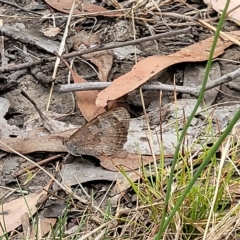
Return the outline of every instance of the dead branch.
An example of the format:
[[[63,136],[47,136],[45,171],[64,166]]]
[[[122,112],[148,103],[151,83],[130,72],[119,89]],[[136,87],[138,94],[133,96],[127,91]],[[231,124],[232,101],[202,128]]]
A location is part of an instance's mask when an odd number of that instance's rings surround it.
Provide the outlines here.
[[[176,91],[176,92],[189,94],[197,97],[199,94],[200,89],[201,91],[201,85],[195,88],[191,87],[169,85],[160,83],[156,83],[152,84],[143,84],[142,87],[143,90],[160,90],[173,92]],[[83,83],[71,84],[61,85],[59,91],[62,92],[87,91],[85,90],[100,90],[104,89],[110,85],[112,83],[108,82],[87,82],[89,83]],[[223,76],[215,80],[209,81],[206,87],[206,91],[207,90],[211,89],[220,85],[231,81],[235,79],[240,76],[240,68]]]
[[[131,45],[135,45],[140,43],[143,42],[160,38],[174,36],[187,33],[190,32],[191,28],[192,27],[188,27],[188,28],[183,29],[165,33],[163,33],[147,37],[142,38],[135,40],[117,43],[113,43],[104,45],[100,47],[97,47],[86,49],[82,51],[73,52],[71,53],[62,55],[63,58],[66,59],[86,54],[94,52],[97,52],[116,48]],[[44,63],[49,62],[56,61],[56,57],[52,57],[48,58],[45,58],[31,62],[20,64],[13,66],[5,66],[0,68],[0,73],[14,71],[26,68]],[[4,34],[5,33],[1,32],[1,27],[0,29],[0,34]]]

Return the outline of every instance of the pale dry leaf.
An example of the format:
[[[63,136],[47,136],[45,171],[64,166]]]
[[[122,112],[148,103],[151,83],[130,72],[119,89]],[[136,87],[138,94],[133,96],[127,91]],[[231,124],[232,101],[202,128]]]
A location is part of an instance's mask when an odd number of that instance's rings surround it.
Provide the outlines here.
[[[32,232],[30,240],[31,239],[39,239],[43,237],[52,230],[57,221],[57,218],[40,218],[38,224],[36,231],[34,229]]]
[[[1,139],[2,142],[19,153],[24,154],[35,152],[41,152],[45,151],[50,152],[67,152],[66,148],[65,147],[62,142],[64,138],[68,138],[78,129],[73,129],[59,133],[49,135],[51,136],[33,137],[29,137],[21,138],[23,137],[13,138],[7,138]],[[0,149],[7,152],[13,152],[7,147],[6,147],[0,143]]]
[[[59,34],[60,32],[60,28],[56,27],[50,27],[41,31],[44,35],[49,37],[53,37]]]
[[[140,155],[132,153],[130,153],[125,150],[120,150],[111,156],[98,156],[98,158],[102,167],[111,171],[119,171],[120,166],[125,171],[131,171],[140,167],[145,166],[153,162],[153,158],[152,156]],[[159,156],[156,156],[157,159],[159,159]]]
[[[7,203],[1,205],[2,213],[0,216],[0,223],[2,227],[0,229],[0,236],[1,236],[5,233],[12,231],[21,225],[21,217],[27,212],[31,214],[32,215],[36,213],[37,209],[36,205],[37,205],[38,201],[42,196],[47,194],[46,191],[42,190],[19,198]]]
[[[231,13],[227,14],[227,18],[233,21],[239,25],[240,25],[240,8],[239,4],[240,4],[239,0],[231,0],[230,3],[228,10],[228,12],[230,11],[230,12]],[[224,9],[226,4],[226,0],[204,0],[204,3],[208,5],[213,8],[213,9],[219,13],[222,13],[223,9]],[[232,11],[231,10],[235,9],[236,10]]]
[[[208,59],[213,40],[213,36],[202,41],[181,49],[181,50],[175,53],[171,54],[167,56],[151,56],[144,59],[136,64],[131,71],[124,75],[114,80],[111,85],[99,93],[96,102],[97,106],[102,107],[106,106],[109,100],[114,100],[134,90],[166,68],[177,63],[186,62],[198,62],[205,61]],[[226,48],[232,45],[232,42],[224,42],[219,38],[214,54],[214,58],[222,54]],[[240,31],[234,31],[227,34],[231,35],[237,39],[240,39]]]
[[[130,178],[132,182],[135,182],[142,178],[141,174],[140,174],[136,171],[134,172],[127,172],[128,178],[125,177],[121,179],[117,179],[116,183],[112,189],[111,190],[111,194],[117,194],[121,193],[131,187],[131,182],[129,180]],[[145,176],[147,177],[151,175],[145,171]]]
[[[85,55],[84,58],[90,61],[96,65],[98,69],[98,77],[101,81],[105,82],[108,80],[108,76],[110,71],[112,67],[113,59],[113,55],[112,51],[108,50],[109,51],[101,51]]]
[[[109,72],[111,70],[113,61],[113,52],[110,50],[104,50],[106,51],[92,52],[94,53],[85,54],[84,57],[87,61],[88,60],[96,65],[98,69],[98,76],[101,81],[107,81]],[[90,34],[83,30],[69,39],[69,43],[73,44],[73,47],[75,51],[80,51],[84,49],[88,49],[88,48],[100,46],[101,42],[101,41],[98,35],[94,34]]]
[[[84,1],[82,5],[83,6],[78,6],[74,11],[74,14],[89,13],[95,13],[90,16],[106,16],[113,17],[122,16],[123,14],[124,13],[106,12],[108,10],[104,8],[95,4],[89,3]],[[72,2],[72,0],[57,0],[59,1],[53,0],[46,0],[44,1],[52,7],[52,8],[57,9],[57,10],[68,14],[71,8]],[[82,7],[82,9],[80,8]]]

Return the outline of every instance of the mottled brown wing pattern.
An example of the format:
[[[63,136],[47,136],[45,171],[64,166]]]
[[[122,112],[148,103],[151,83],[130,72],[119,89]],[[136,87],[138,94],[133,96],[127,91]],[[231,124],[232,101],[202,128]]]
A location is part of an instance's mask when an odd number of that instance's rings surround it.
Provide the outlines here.
[[[83,155],[99,156],[104,155],[111,155],[123,147],[123,146],[127,140],[130,118],[128,111],[124,108],[120,107],[122,108],[117,108],[104,113],[95,118],[79,129],[73,134],[70,137],[65,143],[65,145],[69,153],[76,156]]]

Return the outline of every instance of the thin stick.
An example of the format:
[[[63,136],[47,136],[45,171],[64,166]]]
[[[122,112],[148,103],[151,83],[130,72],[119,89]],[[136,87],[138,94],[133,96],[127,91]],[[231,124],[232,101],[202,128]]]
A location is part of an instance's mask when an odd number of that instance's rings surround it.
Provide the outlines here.
[[[163,33],[151,36],[129,41],[124,42],[107,44],[102,46],[103,47],[98,47],[86,49],[82,51],[77,51],[67,54],[62,55],[63,58],[66,59],[90,53],[106,50],[122,47],[130,45],[134,45],[147,41],[161,38],[174,36],[187,33],[190,32],[191,28],[192,27],[188,27],[188,28],[183,29],[165,33]],[[0,68],[0,73],[14,71],[26,68],[44,63],[55,61],[56,61],[56,57],[52,57],[48,58],[45,58],[31,62],[20,64],[13,66],[5,66]]]
[[[225,33],[221,31],[220,32],[221,37],[225,39],[225,40],[229,40],[239,46],[240,46],[240,41],[239,41],[235,38],[232,37],[226,33]],[[205,21],[200,19],[198,21],[202,24],[215,32],[216,32],[216,28],[211,25]]]
[[[152,84],[143,84],[142,87],[143,90],[162,90],[172,92],[175,90],[182,93],[190,94],[194,96],[198,96],[200,87],[202,86],[194,87],[176,86],[165,84],[159,83],[156,83]],[[59,91],[62,92],[82,91],[91,90],[101,90],[107,87],[112,83],[109,82],[90,82],[86,83],[82,83],[72,84],[61,85]],[[220,85],[231,81],[235,79],[240,76],[240,69],[238,69],[225,75],[215,80],[211,81],[209,81],[206,87],[206,91],[207,90],[211,89]]]
[[[39,162],[38,163],[39,166],[45,165],[46,164],[52,162],[52,161],[57,159],[63,157],[61,154],[57,154],[59,155],[52,156],[43,160]],[[35,165],[31,165],[26,168],[22,169],[21,170],[17,172],[13,175],[15,178],[20,176],[27,172],[27,171],[32,170],[38,167]]]
[[[59,56],[60,54],[61,56],[64,51],[64,48],[67,36],[68,36],[68,30],[70,23],[72,15],[76,5],[74,0],[72,3],[71,9],[70,10],[69,15],[63,36],[58,52]],[[51,87],[47,104],[46,110],[48,111],[49,109],[52,96],[53,92],[54,84],[54,80],[51,85]],[[54,70],[52,75],[52,79],[55,80],[58,68],[60,61],[60,60],[58,57],[55,62]]]

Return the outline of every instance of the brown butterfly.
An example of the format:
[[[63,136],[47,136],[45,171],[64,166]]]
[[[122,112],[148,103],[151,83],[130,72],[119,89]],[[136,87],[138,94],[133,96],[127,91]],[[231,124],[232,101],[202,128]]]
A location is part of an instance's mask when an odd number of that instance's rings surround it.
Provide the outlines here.
[[[83,155],[99,156],[104,155],[112,155],[120,149],[121,149],[127,140],[128,131],[130,122],[130,117],[128,112],[125,108],[121,107],[120,108],[116,108],[102,114],[98,116],[79,129],[74,133],[70,136],[68,140],[64,142],[64,146],[65,145],[69,153],[76,156]]]

